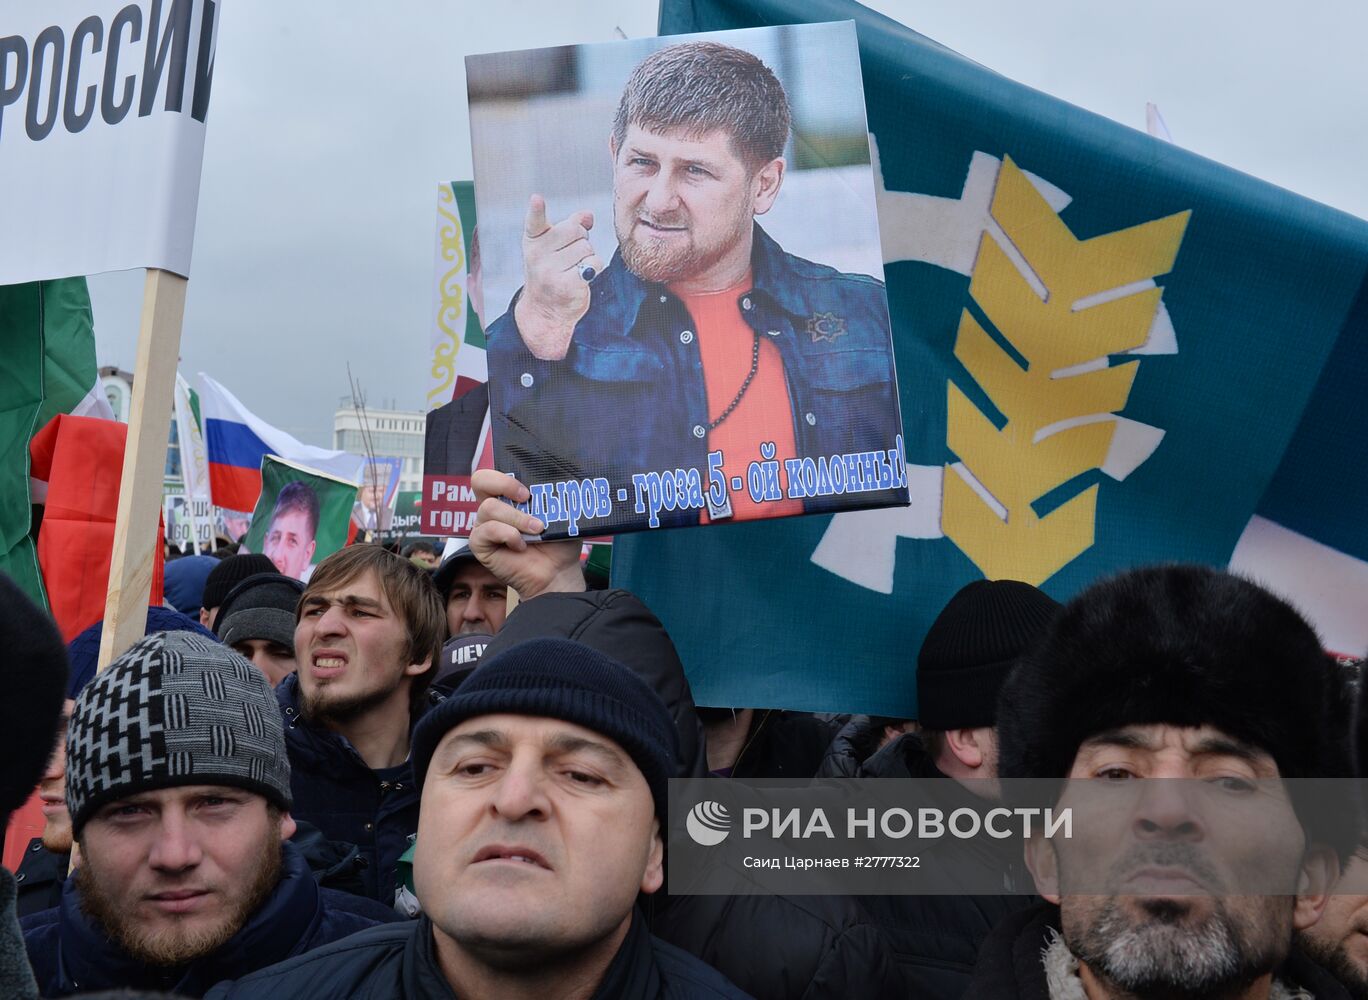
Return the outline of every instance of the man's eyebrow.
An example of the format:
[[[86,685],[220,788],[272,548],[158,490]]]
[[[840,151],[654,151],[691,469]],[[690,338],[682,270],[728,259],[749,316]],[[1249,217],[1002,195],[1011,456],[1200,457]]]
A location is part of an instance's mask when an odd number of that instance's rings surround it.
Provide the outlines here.
[[[620,770],[627,764],[621,753],[604,743],[566,733],[558,733],[547,739],[544,744],[547,749],[557,754],[566,754],[582,752],[598,757],[605,765]]]
[[[1155,749],[1157,745],[1154,740],[1149,740],[1133,730],[1120,728],[1103,731],[1092,736],[1083,741],[1082,748],[1109,747],[1150,751]]]
[[[1267,761],[1267,755],[1249,744],[1229,737],[1215,736],[1199,740],[1192,748],[1191,752],[1196,755],[1230,756],[1254,764]]]
[[[1214,756],[1231,756],[1252,763],[1264,762],[1267,755],[1249,744],[1227,736],[1209,736],[1199,740],[1189,749],[1193,755]],[[1158,747],[1158,743],[1133,730],[1124,728],[1104,731],[1089,738],[1082,743],[1083,748],[1102,747],[1106,746],[1154,752]]]
[[[349,608],[354,608],[358,607],[367,609],[384,610],[383,604],[375,599],[354,595],[344,595],[337,598],[316,594],[309,596],[303,600],[301,607],[311,607],[336,603]]]
[[[496,730],[479,730],[453,736],[443,742],[439,748],[438,755],[449,755],[472,745],[494,750],[502,750],[507,748],[508,740],[504,734]]]

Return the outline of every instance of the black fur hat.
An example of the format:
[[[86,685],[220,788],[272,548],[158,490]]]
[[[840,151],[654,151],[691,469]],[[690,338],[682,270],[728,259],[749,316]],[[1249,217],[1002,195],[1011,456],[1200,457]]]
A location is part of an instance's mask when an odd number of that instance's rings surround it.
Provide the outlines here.
[[[1267,752],[1277,764],[1281,778],[1351,778],[1355,772],[1350,734],[1351,696],[1339,668],[1323,650],[1315,631],[1290,605],[1245,579],[1199,565],[1171,565],[1133,570],[1090,586],[1070,601],[1002,688],[998,709],[999,773],[1004,778],[1063,779],[1069,774],[1081,743],[1095,734],[1129,725],[1164,724],[1185,727],[1210,726]],[[1304,785],[1290,789],[1294,807],[1315,840],[1331,845],[1345,858],[1359,837],[1356,809],[1325,807],[1325,793]]]
[[[0,572],[0,646],[6,651],[0,666],[0,762],[0,832],[10,813],[22,805],[41,777],[53,750],[66,687],[67,655],[60,634],[49,616],[35,605],[11,579]]]
[[[1343,684],[1311,626],[1288,604],[1247,580],[1203,566],[1171,565],[1130,571],[1093,585],[1071,600],[1003,688],[998,710],[999,772],[1005,778],[1064,778],[1082,741],[1099,732],[1131,724],[1208,725],[1269,752],[1284,778],[1350,777],[1353,767],[1342,720]]]

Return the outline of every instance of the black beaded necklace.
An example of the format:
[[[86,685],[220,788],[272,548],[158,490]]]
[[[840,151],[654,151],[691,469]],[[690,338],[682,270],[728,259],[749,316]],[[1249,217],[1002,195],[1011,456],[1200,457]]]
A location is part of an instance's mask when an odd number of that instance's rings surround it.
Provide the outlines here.
[[[744,396],[757,373],[760,350],[760,336],[758,331],[753,330],[754,337],[751,364],[749,371],[735,396],[730,403],[718,417],[707,425],[707,431],[712,431],[722,424],[735,410]]]

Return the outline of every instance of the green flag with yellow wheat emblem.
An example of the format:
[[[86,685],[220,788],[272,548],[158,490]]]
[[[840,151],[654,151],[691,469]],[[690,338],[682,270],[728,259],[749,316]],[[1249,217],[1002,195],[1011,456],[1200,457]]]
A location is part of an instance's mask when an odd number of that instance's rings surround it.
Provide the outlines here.
[[[1226,565],[1279,469],[1336,341],[1368,333],[1368,224],[1019,85],[849,0],[663,0],[661,34],[854,18],[859,41],[913,502],[911,507],[700,532],[682,531],[620,539],[615,549],[614,581],[639,592],[672,631],[701,704],[849,711],[916,717],[914,660],[928,625],[960,586],[982,577],[1024,579],[1062,600],[1108,572],[1168,559]]]

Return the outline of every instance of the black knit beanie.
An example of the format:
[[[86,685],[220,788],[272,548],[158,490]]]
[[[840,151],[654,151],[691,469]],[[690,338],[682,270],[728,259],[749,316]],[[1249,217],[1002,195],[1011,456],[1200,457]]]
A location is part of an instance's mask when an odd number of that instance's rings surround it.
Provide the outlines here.
[[[1023,582],[1008,580],[977,580],[958,590],[934,622],[924,639],[917,662],[918,720],[926,728],[940,730],[994,726],[998,693],[1012,668],[1042,632],[1062,606],[1035,587]]]
[[[445,734],[465,720],[480,716],[504,713],[557,719],[583,726],[613,740],[625,750],[643,774],[651,790],[657,816],[664,822],[667,780],[676,774],[678,739],[674,723],[663,701],[645,682],[624,665],[585,645],[563,639],[542,638],[520,643],[482,662],[452,697],[431,709],[418,724],[413,737],[412,762],[420,792],[434,751]]]
[[[219,607],[229,592],[239,583],[255,574],[275,572],[276,567],[267,556],[257,553],[243,553],[224,558],[209,574],[205,581],[201,607],[211,609]]]

